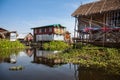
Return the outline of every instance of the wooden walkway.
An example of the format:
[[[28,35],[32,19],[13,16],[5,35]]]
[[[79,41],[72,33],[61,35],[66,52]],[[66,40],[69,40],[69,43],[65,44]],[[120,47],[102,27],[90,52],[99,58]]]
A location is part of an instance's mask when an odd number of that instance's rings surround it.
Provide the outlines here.
[[[77,44],[75,43],[80,42],[88,44],[92,44],[98,46],[107,47],[111,47],[120,48],[120,42],[116,43],[118,42],[113,42],[101,41],[96,41],[84,40],[86,39],[82,40],[78,38],[73,38],[74,43]]]

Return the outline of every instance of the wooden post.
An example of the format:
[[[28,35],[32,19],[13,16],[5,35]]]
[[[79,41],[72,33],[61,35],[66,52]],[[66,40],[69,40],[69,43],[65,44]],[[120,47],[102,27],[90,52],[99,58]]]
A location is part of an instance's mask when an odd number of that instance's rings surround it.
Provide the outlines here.
[[[106,41],[107,35],[106,36],[106,31],[105,31],[103,35],[103,48],[104,46]],[[104,12],[103,17],[103,23],[105,23],[106,19],[106,14]],[[103,27],[106,29],[106,24],[103,24]]]
[[[119,15],[120,11],[117,11],[117,20],[116,24],[117,22],[116,26],[120,26],[118,25],[119,23],[119,19],[120,13]]]
[[[75,22],[74,31],[74,40],[76,36],[76,30],[77,18],[75,18]],[[75,44],[75,39],[74,42]]]
[[[92,15],[90,18],[89,25],[91,29],[92,27]],[[90,43],[92,40],[92,33],[90,29],[89,33],[90,31]]]

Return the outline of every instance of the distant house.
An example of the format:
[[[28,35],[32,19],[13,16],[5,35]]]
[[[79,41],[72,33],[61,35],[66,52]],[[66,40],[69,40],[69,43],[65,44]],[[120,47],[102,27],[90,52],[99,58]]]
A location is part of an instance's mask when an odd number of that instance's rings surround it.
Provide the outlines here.
[[[17,32],[15,31],[9,31],[5,29],[1,28],[0,29],[0,39],[9,39],[11,41],[15,41],[16,40]]]
[[[33,35],[30,33],[25,33],[21,34],[18,34],[17,39],[22,42],[31,41],[33,40]]]
[[[58,40],[63,41],[64,39],[64,35],[63,35],[66,29],[67,28],[59,24],[52,24],[54,25],[50,25],[38,27],[32,28],[33,29],[34,39],[35,42],[42,41],[49,41]]]
[[[0,28],[0,32],[7,32],[9,31],[3,28]]]
[[[10,37],[9,36],[9,31],[3,28],[0,28],[0,38],[3,39]]]

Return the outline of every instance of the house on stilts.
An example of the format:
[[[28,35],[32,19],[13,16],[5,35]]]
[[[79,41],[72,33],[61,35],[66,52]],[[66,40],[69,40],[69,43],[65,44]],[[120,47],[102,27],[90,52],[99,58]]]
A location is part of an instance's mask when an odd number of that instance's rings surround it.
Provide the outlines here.
[[[54,25],[49,25],[37,27],[31,28],[33,29],[34,41],[35,42],[42,42],[55,41],[64,41],[64,35],[63,35],[65,32],[66,31],[66,27],[65,27],[60,24],[52,24]]]
[[[80,6],[72,15],[74,18],[75,16],[75,20],[74,35],[74,39],[73,37],[74,42],[78,42],[89,43],[97,45],[113,47],[120,47],[120,0],[101,0],[97,1],[85,4]]]

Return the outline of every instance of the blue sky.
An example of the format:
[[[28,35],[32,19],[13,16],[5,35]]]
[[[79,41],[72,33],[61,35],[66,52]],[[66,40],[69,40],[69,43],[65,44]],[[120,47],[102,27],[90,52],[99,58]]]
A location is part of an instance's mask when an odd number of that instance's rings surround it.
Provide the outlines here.
[[[72,13],[79,7],[81,3],[84,4],[86,3],[96,1],[94,0],[0,0],[0,27],[4,28],[10,31],[17,31],[19,33],[23,33],[32,32],[32,30],[30,28],[46,25],[55,24],[60,24],[67,27],[67,30],[73,33],[74,23],[74,17],[71,16]]]

